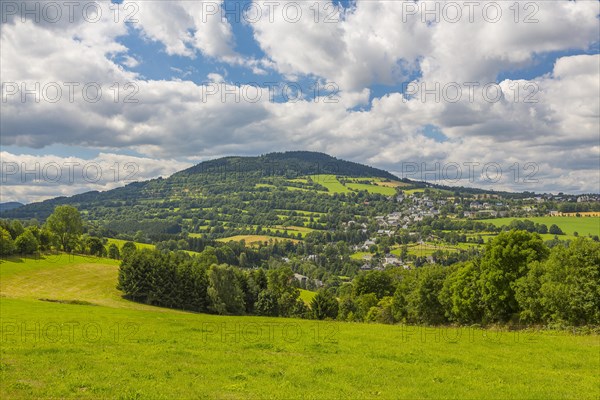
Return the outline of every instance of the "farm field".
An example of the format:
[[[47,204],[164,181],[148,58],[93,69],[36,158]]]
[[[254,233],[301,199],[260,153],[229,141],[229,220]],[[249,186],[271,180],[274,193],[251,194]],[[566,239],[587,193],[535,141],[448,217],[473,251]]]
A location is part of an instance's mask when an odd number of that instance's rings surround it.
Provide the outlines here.
[[[3,260],[0,264],[2,298],[0,305],[2,324],[0,368],[2,374],[0,398],[121,398],[125,399],[206,398],[230,399],[265,398],[341,399],[356,398],[444,398],[597,399],[599,391],[598,378],[600,342],[598,336],[576,336],[560,332],[517,332],[482,330],[473,328],[429,328],[399,325],[362,324],[259,317],[229,317],[189,313],[140,305],[121,299],[115,288],[117,267],[112,260],[63,257],[53,262],[30,259]],[[68,304],[36,300],[39,292],[56,299],[86,301],[95,305]],[[36,284],[23,288],[18,285],[31,280]]]
[[[107,245],[114,243],[120,250],[123,246],[127,241],[125,240],[112,238],[108,238],[107,241]],[[156,245],[144,243],[134,242],[137,248],[140,249],[146,248],[149,249],[154,249]]]
[[[365,190],[370,193],[376,193],[389,196],[396,194],[396,191],[394,187],[374,185],[369,184],[355,183],[348,183],[346,186],[349,188],[357,190]]]
[[[110,259],[87,256],[71,255],[64,253],[28,258],[12,258],[0,260],[0,302],[4,302],[5,298],[18,298],[32,300],[44,299],[48,301],[85,302],[94,305],[131,309],[160,309],[146,305],[130,302],[123,299],[120,292],[116,289],[119,261]]]
[[[572,236],[574,232],[578,232],[580,235],[587,236],[588,234],[597,235],[600,233],[600,217],[573,217],[551,216],[545,216],[543,217],[517,218],[500,218],[483,220],[486,222],[491,223],[497,226],[509,225],[511,221],[517,219],[522,220],[527,219],[533,221],[534,223],[545,224],[549,227],[553,224],[555,224],[561,228],[565,234]]]
[[[390,196],[396,193],[395,187],[400,186],[405,186],[406,184],[394,181],[386,182],[382,182],[380,178],[350,178],[350,181],[344,185],[337,179],[335,175],[330,175],[323,174],[319,175],[312,175],[311,178],[314,182],[326,187],[329,191],[329,193],[347,193],[351,190],[356,190],[360,191],[364,190],[370,193],[379,194]],[[372,182],[371,184],[364,182]]]
[[[261,235],[238,235],[229,237],[216,240],[223,242],[235,241],[239,241],[244,240],[247,245],[257,244],[260,242],[268,242],[269,240],[278,241],[289,241],[296,242],[300,241],[296,239],[277,237],[273,236]]]
[[[372,257],[372,253],[363,251],[359,251],[350,255],[350,258],[358,260],[363,260],[363,257],[367,255],[371,255]]]
[[[349,192],[348,188],[347,188],[338,181],[335,175],[319,174],[321,175],[310,175],[313,182],[317,183],[327,188],[330,194],[339,193],[345,193]]]
[[[314,229],[303,227],[288,225],[290,226],[275,225],[277,226],[269,227],[267,228],[277,230],[288,232],[286,233],[291,234],[297,235],[299,233],[300,233],[302,237],[311,232],[315,230]]]

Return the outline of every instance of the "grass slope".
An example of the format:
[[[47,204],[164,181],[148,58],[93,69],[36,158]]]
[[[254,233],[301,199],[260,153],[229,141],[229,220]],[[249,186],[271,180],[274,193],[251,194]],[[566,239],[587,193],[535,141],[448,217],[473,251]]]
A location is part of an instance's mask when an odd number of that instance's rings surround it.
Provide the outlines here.
[[[123,246],[127,241],[125,240],[112,238],[108,238],[107,241],[107,245],[114,243],[120,250]],[[134,242],[137,248],[140,249],[146,248],[149,249],[154,249],[155,245],[151,244],[136,242]]]
[[[319,174],[321,175],[311,175],[312,181],[321,185],[327,188],[330,194],[339,193],[347,193],[349,192],[348,188],[341,184],[337,179],[335,175]]]
[[[446,398],[463,398],[592,399],[598,397],[599,336],[574,336],[562,333],[493,332],[476,329],[443,329],[251,317],[227,317],[187,313],[138,305],[122,300],[113,290],[116,280],[116,264],[110,260],[82,258],[63,258],[53,263],[11,259],[0,262],[1,293],[0,310],[2,333],[0,340],[0,398],[84,398],[159,399],[172,398],[249,399]],[[100,306],[64,304],[36,300],[40,295],[85,300]],[[19,287],[29,281],[36,283],[25,287]]]
[[[392,187],[386,186],[381,186],[368,184],[358,183],[348,183],[346,186],[352,189],[359,190],[359,191],[364,190],[370,193],[376,193],[384,195],[391,196],[396,194],[396,190]]]
[[[310,305],[310,304],[312,300],[316,295],[316,292],[311,291],[303,289],[300,289],[300,297],[304,302],[305,304]]]

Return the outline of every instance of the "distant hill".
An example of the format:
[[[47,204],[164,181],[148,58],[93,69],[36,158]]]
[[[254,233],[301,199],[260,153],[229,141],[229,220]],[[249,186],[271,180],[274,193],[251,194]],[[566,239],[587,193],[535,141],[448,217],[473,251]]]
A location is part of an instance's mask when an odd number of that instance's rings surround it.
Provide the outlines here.
[[[244,210],[239,201],[248,202],[259,198],[265,201],[266,191],[280,190],[268,203],[314,203],[312,197],[327,194],[328,189],[309,179],[305,182],[298,182],[297,178],[324,174],[344,177],[365,178],[400,181],[398,177],[386,171],[369,166],[336,158],[323,153],[303,151],[293,151],[280,153],[271,153],[254,157],[226,157],[204,162],[175,174],[165,179],[161,178],[140,182],[135,182],[122,187],[103,192],[92,191],[68,197],[60,197],[26,205],[3,213],[2,217],[45,220],[58,205],[69,204],[79,208],[87,219],[98,221],[119,231],[124,223],[129,227],[125,230],[147,230],[149,223],[161,232],[174,233],[180,231],[181,223],[173,221],[171,217],[176,214],[183,218],[204,215],[200,212],[186,214],[179,210],[214,207],[238,200],[233,207]],[[252,214],[269,212],[269,206],[265,205],[260,211],[252,210]],[[338,200],[322,199],[320,200],[333,206]],[[260,221],[257,217],[253,224]]]
[[[0,213],[18,208],[23,206],[25,204],[18,202],[6,202],[4,203],[0,203]]]
[[[291,151],[280,153],[271,153],[255,157],[227,157],[204,162],[175,174],[174,176],[188,176],[196,174],[216,174],[274,176],[284,176],[288,178],[293,178],[306,175],[329,174],[353,177],[376,177],[398,181],[398,177],[386,171],[354,162],[339,159],[323,153],[304,151]]]

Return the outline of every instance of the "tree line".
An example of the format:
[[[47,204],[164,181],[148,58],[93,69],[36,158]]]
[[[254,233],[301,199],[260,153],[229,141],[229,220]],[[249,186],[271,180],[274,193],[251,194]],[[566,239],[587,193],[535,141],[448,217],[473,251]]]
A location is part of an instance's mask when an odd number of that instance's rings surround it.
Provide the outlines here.
[[[394,268],[383,271],[370,271],[359,274],[352,282],[320,290],[308,308],[299,297],[298,283],[292,270],[286,266],[268,270],[238,268],[218,263],[214,248],[207,247],[197,258],[181,253],[161,253],[157,251],[137,250],[123,260],[119,275],[119,288],[127,297],[144,303],[201,312],[329,319],[363,322],[427,324],[534,324],[575,326],[600,324],[600,243],[582,237],[549,249],[537,233],[514,230],[501,233],[486,245],[483,255],[450,266],[428,265],[413,269]]]
[[[333,295],[321,291],[313,300],[309,308],[301,298],[297,281],[292,270],[288,267],[266,270],[261,268],[255,269],[243,269],[224,264],[219,264],[213,248],[209,247],[196,257],[182,252],[171,252],[167,253],[146,249],[137,250],[124,257],[119,271],[117,288],[123,292],[126,298],[147,304],[199,312],[227,315],[253,315],[306,318],[334,318],[337,314],[337,301]]]
[[[384,323],[443,324],[490,324],[495,323],[557,325],[569,326],[600,325],[600,244],[587,238],[580,238],[548,248],[537,233],[514,230],[501,233],[487,244],[483,255],[451,266],[427,265],[411,270],[374,271],[359,275],[349,286],[340,288],[341,299],[338,319],[352,321],[375,321]]]

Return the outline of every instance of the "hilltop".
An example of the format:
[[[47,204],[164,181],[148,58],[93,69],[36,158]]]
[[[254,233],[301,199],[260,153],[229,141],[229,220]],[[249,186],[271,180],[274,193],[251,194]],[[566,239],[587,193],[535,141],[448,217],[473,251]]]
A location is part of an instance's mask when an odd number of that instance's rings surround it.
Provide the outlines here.
[[[336,158],[320,152],[298,151],[276,152],[254,157],[244,157],[238,156],[221,158],[203,162],[173,175],[173,177],[191,176],[201,174],[213,175],[218,174],[223,175],[228,174],[234,177],[264,176],[283,176],[289,178],[294,178],[308,175],[329,174],[353,177],[376,177],[394,180],[399,180],[396,176],[386,171],[365,165]]]
[[[7,202],[3,203],[0,203],[0,213],[21,207],[23,204],[19,202]]]
[[[159,178],[141,182],[134,182],[122,187],[102,192],[92,191],[69,197],[60,197],[30,204],[2,213],[3,218],[36,219],[44,221],[56,206],[66,204],[75,206],[81,210],[87,220],[97,222],[98,226],[108,228],[113,234],[124,233],[134,233],[140,230],[152,233],[180,233],[187,219],[195,218],[212,221],[217,220],[224,222],[231,221],[230,216],[242,213],[251,218],[244,221],[245,225],[277,224],[279,218],[272,212],[273,208],[322,212],[337,209],[345,203],[346,197],[361,194],[361,202],[380,199],[383,194],[389,196],[396,193],[395,187],[419,187],[423,184],[400,179],[387,171],[340,159],[318,152],[297,151],[281,153],[272,153],[254,157],[227,157],[203,162],[164,179]],[[211,215],[204,215],[206,210],[217,207]],[[189,232],[198,232],[197,227],[188,227]]]

